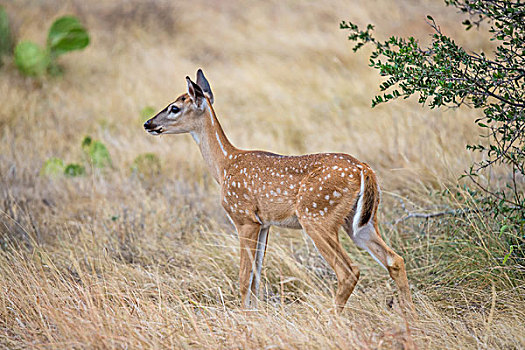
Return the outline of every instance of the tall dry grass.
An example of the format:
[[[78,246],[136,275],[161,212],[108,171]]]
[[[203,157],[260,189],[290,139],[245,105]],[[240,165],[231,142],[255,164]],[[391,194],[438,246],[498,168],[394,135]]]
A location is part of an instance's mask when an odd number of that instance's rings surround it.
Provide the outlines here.
[[[403,214],[398,198],[402,198],[411,210],[438,210],[468,203],[468,192],[456,187],[459,176],[475,157],[464,149],[466,143],[479,140],[472,110],[428,111],[410,100],[370,109],[370,102],[380,80],[367,66],[366,55],[353,55],[338,22],[343,19],[377,24],[378,33],[426,37],[425,14],[430,14],[462,44],[471,49],[490,49],[482,32],[462,32],[458,15],[439,1],[378,2],[367,1],[319,3],[290,1],[247,2],[87,1],[23,1],[3,2],[14,24],[18,38],[44,43],[44,32],[56,16],[72,12],[82,19],[93,37],[87,50],[62,57],[65,73],[61,78],[28,79],[19,75],[11,61],[0,72],[0,330],[0,344],[7,348],[382,348],[403,348],[412,337],[419,348],[491,348],[516,349],[525,347],[523,288],[512,269],[500,263],[506,247],[497,239],[498,226],[482,214],[391,224]],[[360,281],[342,316],[335,316],[332,303],[336,279],[304,233],[273,228],[264,269],[264,299],[258,312],[241,311],[237,288],[238,258],[237,239],[220,206],[217,187],[206,171],[190,136],[151,138],[141,129],[140,110],[146,106],[163,107],[185,89],[184,77],[200,67],[207,73],[216,97],[215,108],[230,140],[239,147],[266,149],[281,153],[340,151],[352,154],[374,166],[385,191],[380,215],[383,236],[406,260],[419,319],[408,326],[392,303],[397,291],[379,266],[344,237],[343,242],[362,269]],[[76,162],[84,158],[79,144],[86,134],[105,142],[114,162],[110,171],[89,170],[86,177],[52,179],[38,175],[45,160],[53,156]],[[139,178],[129,170],[134,159],[147,151],[159,155],[163,171],[152,177]],[[463,197],[440,194],[447,189]]]

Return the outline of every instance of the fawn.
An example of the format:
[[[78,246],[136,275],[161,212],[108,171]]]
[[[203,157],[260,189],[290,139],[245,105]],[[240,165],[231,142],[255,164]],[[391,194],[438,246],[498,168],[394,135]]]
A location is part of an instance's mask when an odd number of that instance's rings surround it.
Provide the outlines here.
[[[366,164],[349,155],[341,153],[326,153],[297,156],[285,156],[263,151],[246,151],[234,147],[225,135],[212,106],[214,99],[210,86],[201,69],[198,69],[196,83],[186,76],[187,91],[143,125],[151,135],[190,133],[199,147],[207,167],[221,188],[221,203],[237,230],[240,242],[240,270],[239,275],[241,299],[245,307],[255,306],[261,277],[261,269],[266,249],[269,229],[271,225],[295,229],[303,229],[310,236],[320,253],[336,273],[338,284],[335,299],[337,310],[342,311],[358,280],[360,272],[340,244],[338,232],[341,225],[357,246],[365,250],[383,267],[387,270],[400,291],[399,301],[402,310],[413,310],[412,301],[405,269],[404,259],[388,247],[378,233],[377,212],[380,199],[380,191],[374,171]]]

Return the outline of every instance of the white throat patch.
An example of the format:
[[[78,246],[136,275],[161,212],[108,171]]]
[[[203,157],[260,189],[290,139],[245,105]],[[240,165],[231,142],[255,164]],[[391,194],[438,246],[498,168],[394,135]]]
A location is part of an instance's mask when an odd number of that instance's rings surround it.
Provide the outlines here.
[[[198,134],[194,131],[191,131],[190,133],[193,138],[198,145],[200,144],[200,138]]]

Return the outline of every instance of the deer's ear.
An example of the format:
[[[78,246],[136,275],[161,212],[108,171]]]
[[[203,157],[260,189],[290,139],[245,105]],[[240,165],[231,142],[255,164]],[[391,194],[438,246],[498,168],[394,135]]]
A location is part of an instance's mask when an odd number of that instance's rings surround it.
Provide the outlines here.
[[[214,100],[213,94],[210,85],[203,72],[201,69],[198,69],[196,76],[196,82],[202,90],[205,95],[209,98],[211,104],[213,104]]]
[[[199,85],[195,84],[187,75],[186,79],[187,83],[187,92],[191,99],[198,109],[203,109],[206,100],[203,92]]]

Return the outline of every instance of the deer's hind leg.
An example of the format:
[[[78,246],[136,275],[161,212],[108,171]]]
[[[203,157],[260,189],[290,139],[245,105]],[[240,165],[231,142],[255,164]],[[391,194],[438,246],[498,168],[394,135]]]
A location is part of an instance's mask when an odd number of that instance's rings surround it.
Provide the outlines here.
[[[402,309],[414,314],[414,309],[411,295],[408,283],[405,266],[404,259],[391,249],[384,241],[379,234],[378,226],[374,218],[367,224],[357,228],[355,233],[352,227],[352,219],[346,221],[344,228],[347,233],[355,243],[359,247],[365,250],[384,268],[388,271],[390,276],[396,284],[400,292],[399,302]]]
[[[253,277],[251,280],[251,284],[250,289],[253,296],[259,299],[259,295],[261,276],[262,266],[266,251],[268,239],[269,227],[265,226],[261,226],[258,235],[257,240],[257,244],[255,256],[255,264],[252,273]]]
[[[302,219],[301,224],[307,234],[311,237],[319,252],[336,273],[338,285],[335,297],[335,302],[338,312],[342,311],[347,301],[354,289],[360,276],[359,268],[355,265],[341,245],[339,240],[338,233],[339,225],[329,225],[321,220],[317,221],[309,219]]]

